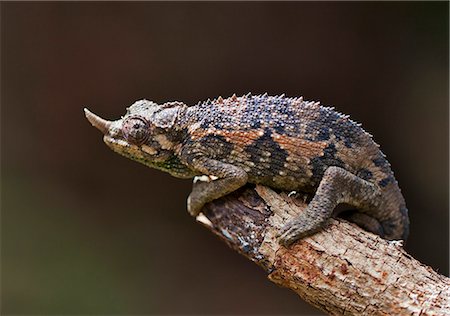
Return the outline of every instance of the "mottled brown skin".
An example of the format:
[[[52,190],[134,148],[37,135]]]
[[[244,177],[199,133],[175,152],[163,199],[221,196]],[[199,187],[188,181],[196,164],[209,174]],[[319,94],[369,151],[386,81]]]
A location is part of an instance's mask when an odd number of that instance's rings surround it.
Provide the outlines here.
[[[113,150],[127,157],[182,178],[191,178],[198,175],[214,176],[212,181],[194,183],[193,190],[188,199],[188,212],[195,217],[205,204],[234,191],[247,183],[261,184],[282,190],[312,192],[314,196],[305,212],[288,222],[280,233],[280,242],[286,245],[319,229],[324,225],[337,205],[344,203],[355,207],[359,212],[348,213],[348,218],[363,227],[388,239],[407,239],[409,225],[408,214],[401,192],[385,157],[370,135],[348,117],[318,103],[305,101],[301,98],[274,97],[265,95],[254,96],[250,95],[211,100],[189,107],[179,102],[169,102],[161,105],[145,100],[138,101],[129,108],[127,113],[122,119],[109,123],[104,140]]]

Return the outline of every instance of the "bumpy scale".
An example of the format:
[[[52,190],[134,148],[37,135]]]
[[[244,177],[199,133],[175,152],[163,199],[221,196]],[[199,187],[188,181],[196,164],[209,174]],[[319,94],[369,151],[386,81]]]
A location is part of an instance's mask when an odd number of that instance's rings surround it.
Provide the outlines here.
[[[301,191],[315,193],[305,212],[288,222],[280,233],[280,242],[286,245],[321,228],[338,204],[346,203],[359,210],[348,217],[364,228],[388,239],[407,239],[409,223],[407,208],[388,161],[370,135],[348,117],[337,112],[332,108],[320,106],[318,102],[305,101],[301,98],[289,98],[284,96],[248,95],[240,97],[219,98],[206,101],[190,107],[180,102],[168,102],[161,105],[145,100],[138,101],[128,108],[125,117],[116,121],[107,121],[84,109],[88,120],[104,133],[104,141],[115,152],[153,168],[160,169],[180,178],[190,178],[206,174],[215,180],[207,182],[195,182],[188,200],[188,212],[195,217],[205,204],[232,192],[249,182],[287,191]]]

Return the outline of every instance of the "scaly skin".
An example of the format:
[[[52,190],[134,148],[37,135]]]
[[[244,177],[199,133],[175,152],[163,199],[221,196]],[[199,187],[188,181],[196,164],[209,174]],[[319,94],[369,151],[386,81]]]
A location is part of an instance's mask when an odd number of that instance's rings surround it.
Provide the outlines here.
[[[300,98],[274,97],[265,95],[253,96],[249,94],[241,97],[219,98],[189,107],[180,102],[169,102],[161,105],[145,100],[138,101],[131,106],[123,118],[113,122],[105,121],[87,111],[86,115],[93,124],[104,132],[104,140],[107,145],[120,154],[154,168],[160,169],[180,178],[191,178],[198,175],[214,176],[215,180],[207,182],[196,182],[188,199],[188,212],[195,217],[205,204],[234,191],[247,183],[261,184],[282,190],[311,192],[315,194],[306,211],[288,223],[280,233],[280,242],[286,245],[321,228],[339,203],[346,203],[358,209],[359,213],[350,213],[348,217],[359,225],[388,239],[407,239],[409,223],[405,202],[387,160],[370,135],[348,117],[315,102],[308,102]]]

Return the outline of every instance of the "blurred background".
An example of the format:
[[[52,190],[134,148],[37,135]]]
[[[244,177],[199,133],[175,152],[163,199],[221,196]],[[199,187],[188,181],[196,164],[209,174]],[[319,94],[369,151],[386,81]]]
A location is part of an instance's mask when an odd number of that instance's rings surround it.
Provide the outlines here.
[[[448,276],[449,219],[448,212],[448,2],[402,2],[289,2],[281,3],[259,2],[99,2],[53,2],[43,3],[1,2],[1,286],[2,314],[321,314],[294,294],[269,282],[262,270],[230,249],[186,214],[185,205],[191,186],[190,181],[177,179],[121,157],[106,148],[99,133],[86,121],[82,109],[86,106],[107,119],[119,118],[134,100],[145,98],[158,102],[177,100],[190,104],[220,95],[254,93],[285,94],[319,101],[349,115],[373,134],[391,163],[407,202],[411,220],[411,234],[406,248],[414,257]]]

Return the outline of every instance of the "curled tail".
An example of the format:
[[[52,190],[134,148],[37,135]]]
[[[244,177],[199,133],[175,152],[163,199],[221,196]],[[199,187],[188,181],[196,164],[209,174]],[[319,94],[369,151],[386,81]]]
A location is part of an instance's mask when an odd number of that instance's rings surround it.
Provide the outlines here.
[[[379,221],[381,228],[380,235],[385,238],[391,240],[397,240],[399,239],[406,240],[409,234],[409,223],[408,210],[403,196],[389,164],[384,155],[381,151],[377,151],[373,160],[372,158],[372,165],[368,166],[373,175],[371,181],[379,187],[381,191],[382,202],[379,210],[372,215]]]
[[[396,181],[395,180],[391,187],[383,191],[385,202],[383,216],[380,220],[381,225],[383,229],[383,234],[386,239],[394,240],[398,239],[407,240],[409,233],[409,220],[408,211],[403,197]]]
[[[376,152],[372,153],[372,157],[371,164],[367,165],[371,178],[367,180],[378,186],[381,192],[381,197],[382,201],[376,210],[370,210],[369,212],[350,214],[349,219],[364,228],[377,234],[386,239],[393,240],[401,239],[406,240],[409,234],[409,219],[405,201],[390,166],[383,153],[376,147],[371,148]]]
[[[365,212],[354,210],[347,211],[340,214],[341,217],[350,221],[356,224],[362,228],[389,240],[407,240],[409,233],[409,222],[408,211],[404,203],[396,204],[391,201],[387,201],[386,205],[380,210]]]

